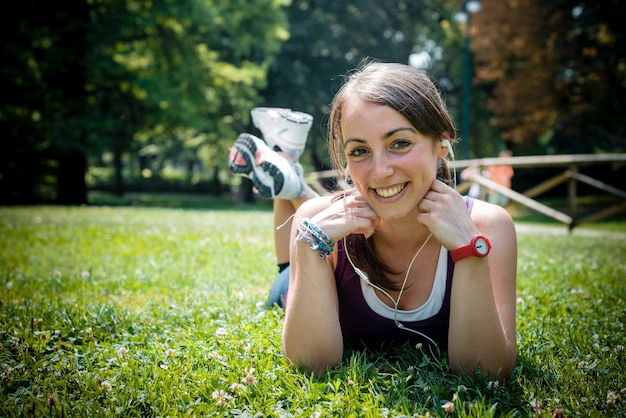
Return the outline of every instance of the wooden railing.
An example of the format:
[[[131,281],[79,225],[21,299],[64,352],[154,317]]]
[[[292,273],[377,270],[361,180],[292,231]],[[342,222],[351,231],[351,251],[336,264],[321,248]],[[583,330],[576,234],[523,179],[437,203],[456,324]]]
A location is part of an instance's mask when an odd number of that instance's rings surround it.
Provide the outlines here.
[[[572,154],[574,155],[531,156],[500,158],[469,159],[450,163],[451,168],[456,168],[458,178],[463,169],[472,166],[477,168],[476,172],[469,176],[468,180],[458,185],[457,189],[461,194],[468,190],[473,181],[529,208],[566,224],[570,230],[579,225],[600,220],[626,210],[626,192],[579,172],[582,167],[594,165],[613,164],[621,165],[626,164],[626,154]],[[562,167],[564,171],[523,192],[519,192],[503,186],[481,175],[482,170],[492,165],[509,165],[518,169],[527,169],[543,167]],[[578,219],[577,182],[583,183],[618,197],[619,201],[597,212],[582,218]],[[559,185],[568,182],[568,201],[569,213],[565,213],[538,202],[534,198]],[[333,170],[310,173],[306,181],[319,191],[323,189],[321,183],[324,179],[336,177],[337,173]],[[343,188],[347,187],[341,179],[337,179],[338,187]]]

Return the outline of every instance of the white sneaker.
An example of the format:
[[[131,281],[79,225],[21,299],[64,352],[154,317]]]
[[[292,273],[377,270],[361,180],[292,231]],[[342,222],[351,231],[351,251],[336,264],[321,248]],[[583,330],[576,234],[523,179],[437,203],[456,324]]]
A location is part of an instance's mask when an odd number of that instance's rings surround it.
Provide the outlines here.
[[[302,197],[304,193],[303,181],[296,168],[295,164],[271,149],[260,139],[248,133],[241,133],[231,149],[229,157],[229,168],[232,173],[243,175],[250,178],[260,195],[269,198],[278,198],[290,200]]]
[[[279,150],[289,155],[294,161],[298,161],[305,148],[308,133],[312,125],[313,117],[309,114],[284,108],[256,107],[251,110],[251,114],[254,125],[262,132],[263,136],[269,147],[275,150]]]

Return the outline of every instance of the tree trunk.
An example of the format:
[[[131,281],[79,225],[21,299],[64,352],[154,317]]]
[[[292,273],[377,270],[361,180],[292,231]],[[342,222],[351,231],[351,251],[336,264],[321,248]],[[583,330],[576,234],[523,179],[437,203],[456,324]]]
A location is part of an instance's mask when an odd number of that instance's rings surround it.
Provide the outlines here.
[[[57,203],[64,205],[82,205],[87,204],[87,189],[85,180],[85,176],[87,167],[87,159],[85,155],[77,149],[61,153],[58,157],[59,168],[58,173],[58,188]]]
[[[216,165],[213,170],[213,174],[210,185],[210,191],[212,195],[217,197],[221,196],[222,192],[222,186],[221,182],[219,178],[219,169]]]
[[[86,75],[85,63],[87,52],[86,34],[89,23],[89,9],[86,1],[73,0],[67,14],[55,10],[53,21],[57,31],[57,43],[55,47],[60,51],[61,58],[50,74],[47,81],[60,95],[59,99],[51,94],[49,105],[52,112],[48,118],[54,118],[62,125],[54,134],[54,148],[58,163],[57,203],[65,205],[80,205],[87,204],[87,191],[85,176],[87,168],[86,143],[86,130],[84,122],[87,97],[85,89]]]
[[[254,203],[255,199],[253,191],[253,185],[251,180],[245,177],[241,177],[241,182],[237,194],[237,198],[236,200],[237,204]]]
[[[122,151],[116,148],[113,152],[114,176],[114,180],[112,193],[117,196],[122,196],[124,193],[123,175],[122,171],[123,167],[122,158]]]

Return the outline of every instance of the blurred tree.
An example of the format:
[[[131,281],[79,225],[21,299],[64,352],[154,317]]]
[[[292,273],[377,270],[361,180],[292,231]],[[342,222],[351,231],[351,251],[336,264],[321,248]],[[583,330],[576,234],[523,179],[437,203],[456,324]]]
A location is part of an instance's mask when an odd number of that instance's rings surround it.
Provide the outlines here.
[[[452,18],[459,7],[457,0],[392,0],[383,2],[372,0],[358,1],[304,0],[292,3],[286,10],[290,27],[290,38],[283,45],[280,53],[272,64],[268,77],[268,86],[263,93],[264,105],[287,107],[311,113],[315,119],[304,158],[311,158],[310,163],[315,170],[328,169],[330,163],[326,155],[327,117],[331,100],[343,81],[343,77],[366,60],[409,63],[426,72],[438,85],[455,120],[460,121],[463,75],[463,41],[461,28]],[[474,157],[496,152],[500,140],[499,129],[488,123],[492,115],[486,108],[486,98],[490,90],[482,86],[472,85],[472,141],[470,149]]]
[[[621,21],[626,14],[626,3],[616,0],[601,1],[561,0],[544,1],[536,0],[482,0],[482,11],[474,16],[473,48],[477,63],[477,80],[494,88],[489,104],[495,115],[491,123],[502,128],[506,139],[516,144],[519,152],[575,153],[588,152],[624,152],[626,148],[626,128],[620,115],[626,114],[626,31]]]
[[[85,203],[85,185],[79,174],[86,170],[85,141],[85,130],[80,117],[85,105],[84,83],[85,79],[84,57],[86,49],[85,39],[87,16],[87,4],[83,1],[71,1],[66,4],[66,11],[59,11],[57,5],[50,2],[32,0],[21,2],[6,10],[1,19],[1,46],[2,64],[0,82],[0,124],[8,137],[2,144],[0,155],[0,202],[7,203],[11,202],[32,203],[55,197],[64,202],[75,204]]]
[[[315,170],[329,168],[326,144],[326,120],[331,100],[343,81],[343,76],[367,59],[407,63],[412,54],[422,59],[419,64],[440,86],[453,109],[458,103],[457,96],[460,92],[461,80],[461,69],[450,64],[450,59],[462,63],[462,54],[445,54],[442,48],[444,41],[461,43],[457,29],[452,29],[457,38],[448,38],[444,27],[449,27],[449,11],[444,0],[392,0],[383,2],[374,0],[352,1],[320,0],[304,0],[292,3],[286,10],[290,27],[290,37],[271,66],[268,78],[268,86],[263,93],[264,105],[292,108],[310,113],[316,118],[309,137],[308,154]],[[458,76],[450,74],[458,70]]]
[[[219,155],[219,161],[207,161],[216,167],[221,166],[235,131],[249,121],[248,110],[256,100],[258,89],[263,87],[268,66],[281,41],[287,38],[285,15],[280,11],[286,0],[233,1],[229,0],[190,0],[183,3],[167,0],[144,2],[133,0],[75,0],[61,4],[38,0],[26,0],[2,16],[2,52],[4,56],[0,89],[4,101],[0,105],[0,121],[10,136],[0,162],[1,200],[6,203],[27,202],[55,198],[60,203],[73,204],[86,203],[85,172],[87,155],[112,150],[117,168],[117,191],[123,192],[121,163],[124,152],[138,153],[142,148],[163,149],[182,138],[192,157]],[[170,148],[179,150],[178,143]]]
[[[469,158],[493,157],[504,147],[500,128],[490,122],[493,117],[493,112],[487,108],[488,100],[492,93],[492,86],[484,83],[480,84],[475,82],[473,60],[468,63],[471,81],[469,87],[469,138],[463,138],[460,126],[463,121],[462,109],[464,97],[463,89],[465,66],[464,36],[467,26],[467,22],[459,22],[457,14],[462,10],[463,2],[458,0],[445,0],[433,15],[433,20],[438,21],[438,25],[432,25],[421,26],[420,39],[426,39],[426,49],[432,57],[428,62],[427,69],[431,76],[437,79],[444,93],[449,110],[459,129],[457,149],[467,146]],[[471,30],[475,24],[473,21],[469,28]],[[473,19],[480,11],[470,17]],[[458,158],[463,153],[457,153]]]
[[[248,120],[247,111],[255,100],[258,89],[264,86],[266,70],[273,55],[279,49],[279,42],[287,38],[285,16],[280,11],[281,1],[259,0],[252,2],[222,0],[209,2],[198,0],[181,3],[162,0],[150,3],[130,2],[121,5],[117,2],[100,1],[101,7],[95,17],[98,29],[93,32],[95,41],[102,45],[93,51],[102,51],[93,60],[106,64],[104,73],[95,73],[96,78],[110,84],[110,88],[102,103],[109,107],[116,106],[115,111],[109,113],[113,119],[121,118],[122,122],[110,124],[119,130],[112,135],[111,147],[115,157],[118,189],[121,190],[121,155],[128,150],[137,153],[147,150],[164,158],[184,153],[191,162],[203,157],[205,163],[215,168],[223,165],[224,158],[212,158],[225,155],[234,135],[234,127],[243,126]],[[123,36],[108,31],[109,21],[123,28]]]

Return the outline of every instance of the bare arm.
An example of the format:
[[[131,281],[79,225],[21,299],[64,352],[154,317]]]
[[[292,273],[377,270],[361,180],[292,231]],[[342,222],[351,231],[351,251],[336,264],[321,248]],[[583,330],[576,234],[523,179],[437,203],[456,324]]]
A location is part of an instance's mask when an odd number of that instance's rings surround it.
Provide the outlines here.
[[[517,246],[513,223],[507,212],[500,207],[476,201],[474,218],[481,233],[490,239],[492,246],[491,254],[484,259],[470,257],[456,263],[452,291],[449,337],[449,359],[453,370],[460,373],[464,368],[470,373],[478,367],[490,377],[502,379],[508,377],[515,364],[516,354],[515,303],[517,256]]]
[[[492,378],[502,379],[507,377],[514,367],[516,355],[515,302],[517,259],[517,245],[514,225],[509,215],[503,208],[476,200],[470,218],[461,197],[437,184],[428,195],[428,201],[422,209],[424,222],[445,247],[450,250],[467,244],[473,235],[480,234],[487,236],[493,247],[487,258],[468,257],[456,263],[452,288],[448,351],[451,368],[456,373],[467,372],[472,375],[478,368]]]
[[[352,198],[331,204],[329,197],[321,197],[310,201],[301,206],[297,213],[293,225],[290,258],[291,274],[286,306],[283,333],[283,353],[295,365],[305,365],[309,370],[319,374],[341,362],[343,351],[343,338],[339,321],[338,299],[334,274],[334,263],[336,250],[325,260],[306,243],[295,239],[295,231],[302,218],[308,218],[330,237],[336,241],[351,233],[373,233],[375,215],[362,199]]]

